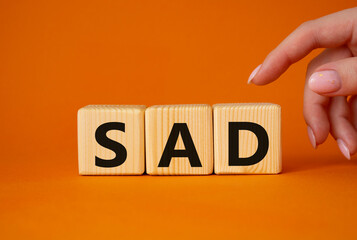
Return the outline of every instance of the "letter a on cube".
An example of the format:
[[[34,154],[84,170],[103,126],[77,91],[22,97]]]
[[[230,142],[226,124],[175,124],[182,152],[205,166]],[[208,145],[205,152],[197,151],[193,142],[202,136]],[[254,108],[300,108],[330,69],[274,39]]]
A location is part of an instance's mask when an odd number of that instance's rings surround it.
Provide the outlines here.
[[[78,145],[79,167],[79,174],[84,175],[140,175],[144,173],[145,169],[145,153],[144,124],[145,106],[137,105],[89,105],[78,110]]]
[[[217,104],[213,106],[214,118],[214,170],[216,174],[275,174],[281,172],[282,168],[281,151],[281,109],[279,105],[266,103],[233,103],[231,104]]]
[[[153,175],[204,175],[211,174],[213,170],[213,143],[212,108],[210,105],[172,105],[154,106],[147,108],[145,118],[146,126],[146,165],[147,173]]]

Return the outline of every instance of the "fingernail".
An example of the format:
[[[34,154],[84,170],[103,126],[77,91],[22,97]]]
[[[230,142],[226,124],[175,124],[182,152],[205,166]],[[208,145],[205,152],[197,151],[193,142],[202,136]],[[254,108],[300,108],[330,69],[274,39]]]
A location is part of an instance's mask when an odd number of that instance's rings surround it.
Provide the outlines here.
[[[258,67],[256,67],[250,75],[247,83],[250,84],[253,79],[260,69],[262,65],[261,63]]]
[[[308,126],[307,129],[309,139],[314,149],[316,149],[317,145],[316,143],[316,139],[314,134],[311,128]]]
[[[339,75],[336,71],[332,70],[325,70],[327,71],[322,71],[313,73],[310,77],[309,82],[309,86],[312,91],[319,93],[329,93],[334,92],[340,89],[341,87],[341,79]]]
[[[340,150],[345,157],[349,160],[350,160],[350,154],[349,150],[346,145],[344,141],[340,139],[337,139],[337,143],[340,149]]]

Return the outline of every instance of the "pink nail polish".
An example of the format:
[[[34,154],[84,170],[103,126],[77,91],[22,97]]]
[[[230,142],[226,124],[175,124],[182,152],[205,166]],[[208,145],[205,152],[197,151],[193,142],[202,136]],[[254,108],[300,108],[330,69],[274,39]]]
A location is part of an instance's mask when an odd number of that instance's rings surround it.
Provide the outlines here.
[[[337,139],[337,143],[340,149],[340,150],[345,157],[349,160],[350,160],[350,154],[349,150],[346,145],[344,141],[341,139]]]
[[[332,70],[325,70],[327,71],[322,71],[313,73],[310,77],[309,80],[309,85],[310,89],[317,93],[329,93],[338,91],[341,87],[342,83],[341,84],[341,79],[339,75],[336,71]]]
[[[249,85],[253,79],[260,69],[262,65],[261,63],[259,66],[255,68],[249,77],[248,82]]]
[[[317,146],[315,136],[311,128],[308,126],[307,129],[309,139],[314,149],[316,149]]]

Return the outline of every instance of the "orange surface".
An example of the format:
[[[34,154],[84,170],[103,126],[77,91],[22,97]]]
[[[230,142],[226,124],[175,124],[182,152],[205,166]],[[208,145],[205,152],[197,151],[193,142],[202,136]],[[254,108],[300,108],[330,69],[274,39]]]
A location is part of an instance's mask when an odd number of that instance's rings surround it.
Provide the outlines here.
[[[264,88],[246,84],[249,74],[279,42],[301,23],[355,5],[354,0],[294,1],[279,0],[263,1],[55,1],[2,1],[0,3],[0,78],[1,122],[0,231],[1,239],[94,239],[135,237],[152,239],[219,238],[223,236],[245,239],[257,237],[261,239],[355,239],[357,234],[355,229],[357,213],[357,160],[348,161],[340,154],[337,145],[331,138],[315,152],[309,144],[302,114],[302,104],[305,68],[307,64],[318,51],[296,64],[276,82]],[[272,102],[282,105],[283,141],[283,173],[276,176],[265,176],[135,177],[90,177],[78,176],[76,127],[76,111],[86,104],[131,104],[220,103],[225,102]]]

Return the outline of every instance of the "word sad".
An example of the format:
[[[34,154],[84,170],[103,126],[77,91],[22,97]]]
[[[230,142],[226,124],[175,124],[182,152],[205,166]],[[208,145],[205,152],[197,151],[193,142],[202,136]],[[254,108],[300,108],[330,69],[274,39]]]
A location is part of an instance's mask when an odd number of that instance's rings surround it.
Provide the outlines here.
[[[273,174],[281,172],[281,147],[280,106],[275,104],[257,103],[245,104],[238,103],[234,104],[217,104],[212,107],[204,104],[184,105],[166,105],[149,107],[134,105],[90,105],[80,109],[78,113],[78,137],[79,171],[80,175],[140,175],[145,172],[151,175],[205,175],[212,174],[214,169],[214,174]]]

